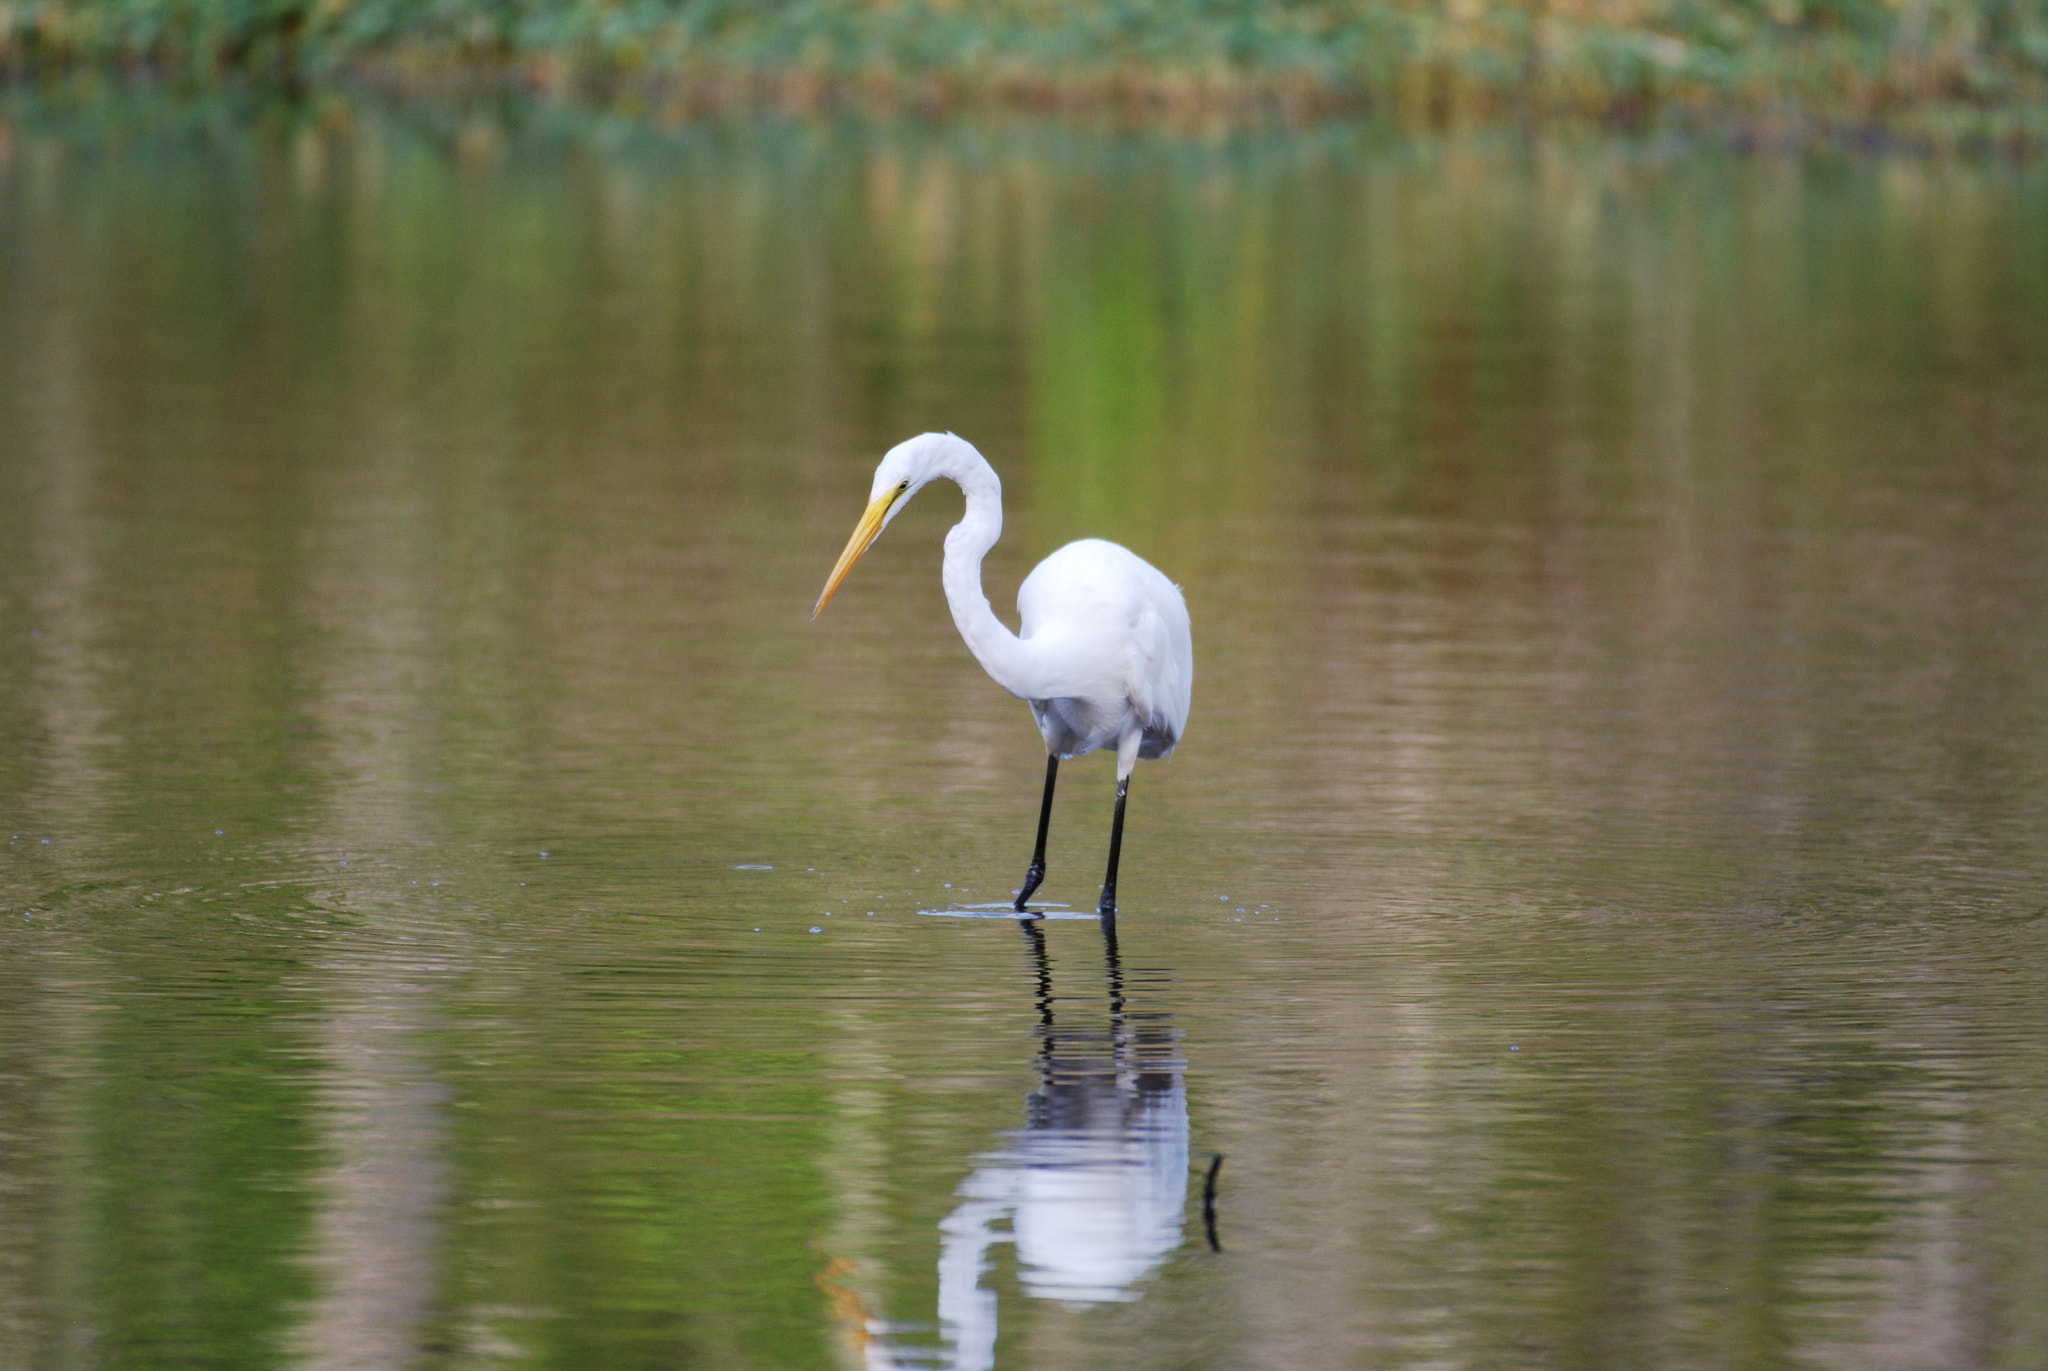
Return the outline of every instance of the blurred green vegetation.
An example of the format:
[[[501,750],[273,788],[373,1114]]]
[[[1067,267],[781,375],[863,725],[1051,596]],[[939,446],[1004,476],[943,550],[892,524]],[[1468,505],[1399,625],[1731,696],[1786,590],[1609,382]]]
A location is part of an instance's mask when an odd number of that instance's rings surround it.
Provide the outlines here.
[[[1432,124],[1531,112],[1636,119],[1662,111],[1875,123],[1932,110],[2040,112],[2048,86],[2048,0],[1116,0],[1112,3],[1005,0],[20,0],[0,7],[0,67],[19,75],[142,70],[183,83],[249,79],[295,85],[351,78],[407,89],[483,80],[554,92],[624,98],[656,113],[738,103],[1010,104],[1195,113],[1371,107]]]

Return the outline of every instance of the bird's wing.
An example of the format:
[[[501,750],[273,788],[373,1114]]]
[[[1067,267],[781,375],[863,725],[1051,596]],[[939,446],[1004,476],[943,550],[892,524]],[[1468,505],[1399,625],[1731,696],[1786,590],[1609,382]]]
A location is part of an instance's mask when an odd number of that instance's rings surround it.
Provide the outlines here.
[[[1164,621],[1149,600],[1141,599],[1136,605],[1126,641],[1130,657],[1130,700],[1137,714],[1149,727],[1154,726],[1160,694],[1159,687],[1166,664],[1168,637]]]
[[[1129,640],[1132,659],[1132,702],[1150,729],[1176,741],[1183,730],[1190,709],[1192,680],[1192,645],[1188,614],[1179,590],[1159,575],[1157,585],[1148,585],[1138,601]]]
[[[1167,659],[1169,664],[1159,691],[1160,722],[1163,730],[1177,741],[1185,730],[1191,707],[1193,671],[1192,629],[1184,598],[1178,587],[1167,581],[1166,589],[1172,598],[1161,614],[1168,631]]]

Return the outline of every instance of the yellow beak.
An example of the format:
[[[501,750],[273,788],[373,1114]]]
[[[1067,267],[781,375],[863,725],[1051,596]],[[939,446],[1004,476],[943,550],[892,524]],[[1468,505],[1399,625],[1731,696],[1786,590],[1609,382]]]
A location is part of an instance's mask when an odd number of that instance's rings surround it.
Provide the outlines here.
[[[853,566],[879,535],[889,510],[903,492],[899,487],[884,492],[868,506],[826,582],[812,615],[814,620],[832,597]]]

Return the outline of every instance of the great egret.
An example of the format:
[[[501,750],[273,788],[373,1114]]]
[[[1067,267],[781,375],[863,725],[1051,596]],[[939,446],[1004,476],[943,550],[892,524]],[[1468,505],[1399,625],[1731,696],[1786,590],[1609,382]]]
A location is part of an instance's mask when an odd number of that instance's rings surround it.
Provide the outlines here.
[[[812,617],[825,607],[855,563],[921,487],[940,476],[956,482],[965,494],[965,515],[946,536],[942,582],[957,627],[970,650],[997,684],[1029,703],[1049,755],[1035,849],[1014,906],[1020,913],[1043,879],[1048,826],[1059,762],[1113,745],[1117,752],[1117,791],[1107,870],[1098,911],[1105,920],[1114,917],[1118,866],[1130,776],[1138,759],[1169,758],[1182,734],[1190,707],[1193,664],[1190,620],[1181,592],[1158,570],[1120,545],[1093,538],[1072,542],[1041,561],[1017,591],[1021,632],[1014,634],[997,618],[981,588],[980,563],[1002,533],[1001,484],[994,470],[972,445],[952,434],[926,433],[891,448],[876,469],[870,501],[824,587]]]

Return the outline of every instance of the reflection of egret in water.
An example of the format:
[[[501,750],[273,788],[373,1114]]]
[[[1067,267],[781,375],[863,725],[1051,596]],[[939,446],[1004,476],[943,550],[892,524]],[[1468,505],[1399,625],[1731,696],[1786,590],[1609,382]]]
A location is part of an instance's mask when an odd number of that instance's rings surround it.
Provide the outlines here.
[[[1135,1300],[1140,1282],[1181,1245],[1189,1160],[1189,1126],[1179,1036],[1167,1012],[1141,1013],[1129,1007],[1113,929],[1105,928],[1109,1012],[1105,1031],[1057,1022],[1045,939],[1035,920],[1021,921],[1037,977],[1039,1085],[1027,1099],[1025,1125],[1001,1151],[986,1154],[959,1190],[960,1203],[941,1223],[938,1308],[944,1348],[912,1347],[881,1337],[866,1344],[870,1371],[919,1365],[949,1366],[956,1371],[986,1371],[994,1365],[998,1296],[981,1285],[993,1244],[1014,1239],[1022,1287],[1031,1296],[1077,1304]]]

